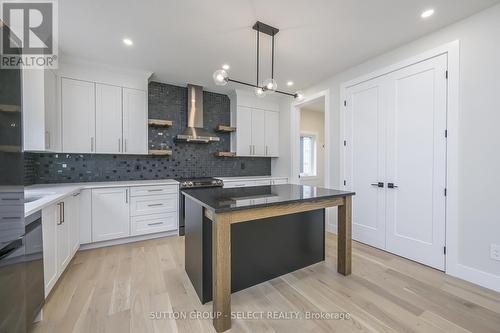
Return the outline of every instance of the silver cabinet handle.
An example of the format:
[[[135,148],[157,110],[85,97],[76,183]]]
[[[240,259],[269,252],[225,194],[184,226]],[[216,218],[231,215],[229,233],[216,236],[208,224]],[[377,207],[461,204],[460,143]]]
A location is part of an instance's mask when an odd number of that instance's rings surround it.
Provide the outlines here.
[[[152,190],[148,190],[148,192],[160,192],[164,190],[162,189],[150,189]]]
[[[376,183],[372,183],[371,186],[375,186],[380,188],[384,188],[384,184],[383,182],[380,182]]]
[[[149,223],[148,226],[162,225],[164,223],[162,222],[158,222],[154,223]]]
[[[127,139],[124,139],[124,152],[127,152]]]
[[[59,207],[59,223],[58,221],[57,225],[60,225],[64,223],[64,202],[60,202],[57,204]]]
[[[129,204],[128,203],[128,189],[127,187],[125,194],[125,203]]]
[[[119,137],[118,142],[118,152],[121,152],[121,140]]]
[[[91,152],[94,152],[94,137],[91,137]]]
[[[393,183],[389,183],[388,182],[387,187],[391,189],[398,188],[398,185],[396,185]]]
[[[249,145],[249,154],[252,155],[252,145]]]
[[[80,195],[82,193],[79,192],[74,194],[73,193],[73,197],[76,197]]]
[[[268,147],[266,144],[266,148],[265,153],[267,157],[268,154]]]
[[[50,137],[51,139],[50,132],[48,131],[45,132],[46,138],[46,149],[50,149],[51,146],[51,142]]]
[[[163,203],[160,203],[156,204],[149,204],[148,207],[152,207],[163,206]]]

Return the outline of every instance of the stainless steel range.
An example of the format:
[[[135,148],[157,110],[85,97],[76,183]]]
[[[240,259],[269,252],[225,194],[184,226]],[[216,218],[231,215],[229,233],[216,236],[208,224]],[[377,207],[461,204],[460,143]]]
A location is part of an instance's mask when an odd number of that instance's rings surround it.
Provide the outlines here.
[[[222,180],[209,177],[204,178],[186,178],[176,179],[179,183],[180,190],[184,189],[217,187],[221,187],[224,185]],[[185,220],[184,201],[184,197],[180,191],[179,206],[179,235],[182,236],[185,234]]]

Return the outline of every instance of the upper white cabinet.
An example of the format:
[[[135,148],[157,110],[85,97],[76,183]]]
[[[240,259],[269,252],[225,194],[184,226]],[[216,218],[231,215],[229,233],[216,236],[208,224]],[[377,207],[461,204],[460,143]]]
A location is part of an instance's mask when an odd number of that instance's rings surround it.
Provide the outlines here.
[[[68,153],[91,153],[95,152],[95,87],[93,82],[82,81],[66,78],[61,78],[61,98],[62,120],[62,132],[63,144],[62,151]]]
[[[236,127],[236,131],[231,135],[231,149],[236,152],[237,156],[266,157],[279,157],[279,108],[278,104],[271,101],[267,101],[254,97],[249,96],[246,92],[236,91],[231,98],[231,125]]]
[[[37,70],[32,69],[23,71],[23,96],[24,150],[29,151],[46,151],[57,152],[61,151],[61,119],[57,101],[57,84],[56,73],[50,69],[42,70]]]
[[[144,91],[135,89],[123,88],[123,153],[130,154],[148,154],[148,120],[147,93]]]
[[[121,153],[123,144],[122,139],[122,87],[96,83],[95,87],[96,95],[95,114],[96,112],[96,153]]]

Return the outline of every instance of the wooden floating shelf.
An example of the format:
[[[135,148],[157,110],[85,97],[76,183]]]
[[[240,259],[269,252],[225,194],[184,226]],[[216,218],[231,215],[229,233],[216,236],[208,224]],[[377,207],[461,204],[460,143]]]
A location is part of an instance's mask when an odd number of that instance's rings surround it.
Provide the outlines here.
[[[236,157],[236,153],[234,152],[217,152],[213,154],[217,157]]]
[[[149,119],[148,122],[148,124],[152,126],[165,127],[169,127],[173,125],[173,121],[169,120],[153,119]]]
[[[149,150],[149,155],[160,156],[171,156],[172,154],[172,150]]]
[[[217,132],[234,132],[236,131],[236,127],[232,127],[223,125],[219,125],[215,130]]]
[[[21,152],[21,148],[20,146],[12,145],[0,145],[0,152],[6,152],[10,153]]]
[[[20,106],[16,105],[10,105],[0,104],[0,112],[20,112]]]

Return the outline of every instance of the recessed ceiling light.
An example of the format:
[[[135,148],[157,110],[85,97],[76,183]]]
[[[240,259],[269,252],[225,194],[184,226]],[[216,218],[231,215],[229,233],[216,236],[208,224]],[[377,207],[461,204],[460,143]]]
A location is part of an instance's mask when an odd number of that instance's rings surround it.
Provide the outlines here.
[[[429,9],[422,12],[421,17],[421,18],[425,19],[431,17],[433,14],[434,16],[435,10],[433,9]]]
[[[293,86],[294,82],[292,81],[288,81],[287,84],[287,86]]]
[[[227,64],[223,64],[222,67],[222,69],[227,70],[229,70],[230,66]]]
[[[124,38],[123,41],[124,44],[128,46],[132,46],[133,45],[133,41],[132,40],[128,38]]]

